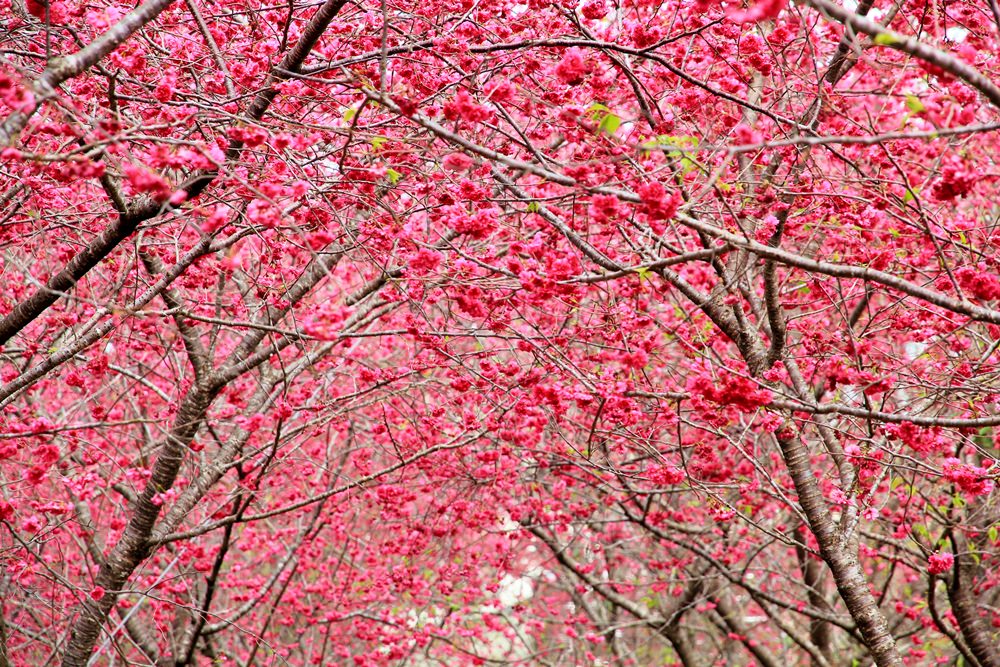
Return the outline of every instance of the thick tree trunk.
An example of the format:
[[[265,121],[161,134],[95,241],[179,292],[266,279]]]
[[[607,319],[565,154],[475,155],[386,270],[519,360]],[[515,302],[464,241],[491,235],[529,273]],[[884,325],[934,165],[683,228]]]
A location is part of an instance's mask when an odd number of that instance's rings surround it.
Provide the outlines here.
[[[1000,667],[1000,649],[992,639],[988,628],[979,614],[979,606],[973,590],[974,584],[974,576],[979,567],[969,550],[969,542],[963,535],[955,534],[953,543],[956,547],[956,556],[953,575],[947,587],[950,603],[961,633],[973,655],[983,667]]]
[[[670,643],[683,667],[699,667],[702,663],[698,658],[697,652],[685,636],[681,628],[676,625],[670,625],[662,629],[661,633]]]
[[[821,493],[812,469],[807,448],[797,438],[777,438],[799,497],[799,502],[817,539],[822,557],[829,567],[840,595],[855,622],[876,665],[880,667],[902,667],[903,664],[885,618],[870,590],[869,583],[855,553],[851,553],[842,539]]]
[[[821,564],[810,556],[802,546],[798,545],[796,551],[803,577],[803,581],[807,588],[807,598],[811,607],[826,612],[830,611],[828,602],[823,594],[823,588],[824,578]],[[810,639],[828,663],[833,664],[831,628],[830,624],[820,619],[811,619],[809,627],[809,633]]]
[[[155,496],[172,487],[184,458],[184,454],[200,428],[216,393],[195,387],[190,390],[181,405],[172,428],[163,445],[162,451],[153,467],[151,478],[132,508],[132,515],[121,538],[112,550],[101,567],[95,580],[95,586],[104,590],[103,596],[96,600],[87,598],[81,606],[80,614],[73,626],[67,650],[63,658],[62,667],[83,667],[87,665],[98,639],[101,628],[129,577],[139,564],[149,555],[150,547],[149,539],[162,505],[154,501]]]

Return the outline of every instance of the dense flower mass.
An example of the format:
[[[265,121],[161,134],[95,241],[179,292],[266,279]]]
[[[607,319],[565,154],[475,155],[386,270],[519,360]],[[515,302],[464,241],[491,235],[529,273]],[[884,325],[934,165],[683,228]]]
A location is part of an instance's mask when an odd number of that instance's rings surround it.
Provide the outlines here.
[[[954,564],[954,555],[950,553],[940,553],[936,552],[928,557],[928,572],[931,574],[943,574],[951,570]]]
[[[997,22],[988,2],[785,0],[527,0],[326,0],[271,3],[254,0],[14,0],[0,6],[0,665],[252,665],[398,667],[493,665],[1000,666],[1000,448],[1000,281],[997,147],[1000,110]]]

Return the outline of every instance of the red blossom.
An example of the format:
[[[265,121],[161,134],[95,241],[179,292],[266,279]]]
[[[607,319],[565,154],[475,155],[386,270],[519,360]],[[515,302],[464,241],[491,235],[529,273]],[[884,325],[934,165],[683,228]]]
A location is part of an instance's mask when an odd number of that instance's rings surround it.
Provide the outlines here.
[[[444,116],[449,120],[464,120],[473,123],[479,123],[484,122],[492,118],[493,113],[485,107],[477,103],[467,91],[463,90],[458,92],[452,100],[444,106]]]
[[[683,470],[673,466],[659,466],[648,471],[646,476],[655,484],[661,487],[679,484],[685,480],[686,476]]]
[[[992,492],[994,485],[989,468],[969,465],[956,458],[950,457],[945,459],[943,467],[944,473],[944,478],[958,485],[962,491],[973,496],[987,495]]]
[[[587,0],[580,8],[581,15],[588,19],[593,20],[600,19],[607,15],[609,10],[607,5],[606,0]]]
[[[447,155],[442,162],[442,166],[445,170],[453,172],[460,172],[468,170],[473,164],[473,159],[462,153],[452,153]]]
[[[567,49],[563,57],[556,66],[554,71],[557,77],[564,83],[571,86],[580,84],[591,69],[586,54],[582,49],[574,48]]]
[[[746,23],[770,20],[775,18],[788,6],[788,0],[748,0],[752,3],[745,9],[739,10],[735,9],[728,11],[728,17],[733,21],[737,23]]]
[[[928,564],[927,569],[928,573],[937,575],[945,573],[951,570],[954,564],[954,555],[947,552],[935,552],[928,557]]]
[[[641,185],[638,189],[638,193],[642,201],[642,210],[654,221],[668,220],[674,217],[682,201],[680,194],[676,192],[669,194],[663,184],[658,182],[651,182]],[[656,228],[662,230],[661,226]]]
[[[866,20],[844,9],[781,0],[628,2],[331,2],[282,8],[251,3],[82,3],[46,0],[20,0],[0,6],[5,55],[0,61],[0,537],[4,616],[12,665],[156,661],[355,665],[664,662],[685,649],[707,665],[768,654],[775,664],[804,664],[831,650],[886,665],[989,660],[989,650],[958,641],[988,617],[956,613],[931,581],[960,571],[971,609],[987,607],[1000,582],[988,509],[996,504],[1000,355],[996,132],[989,131],[991,86],[1000,81],[990,14],[972,0],[906,4],[860,59],[844,49],[845,22]],[[857,631],[801,642],[831,609]],[[853,533],[846,546],[830,523]]]
[[[166,179],[150,170],[136,165],[128,164],[123,169],[126,180],[131,187],[134,193],[142,193],[149,194],[155,201],[165,201],[170,198],[173,190],[170,184]]]

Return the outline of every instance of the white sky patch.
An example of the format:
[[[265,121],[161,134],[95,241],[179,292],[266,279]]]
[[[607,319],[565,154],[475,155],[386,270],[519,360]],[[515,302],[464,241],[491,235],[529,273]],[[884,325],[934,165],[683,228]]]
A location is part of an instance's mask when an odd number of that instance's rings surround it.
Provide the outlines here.
[[[910,341],[910,342],[905,343],[904,347],[905,355],[911,360],[915,360],[921,356],[927,348],[927,344],[926,343]]]
[[[508,574],[503,577],[499,584],[499,588],[497,592],[497,600],[503,607],[508,608],[529,600],[534,595],[534,583],[531,577],[527,576],[514,577]]]
[[[508,533],[516,531],[520,529],[520,524],[512,519],[509,513],[503,512],[500,517],[500,524],[499,529],[503,532]]]
[[[947,29],[945,35],[947,40],[954,43],[959,43],[964,42],[969,33],[968,29],[958,26],[952,26]]]

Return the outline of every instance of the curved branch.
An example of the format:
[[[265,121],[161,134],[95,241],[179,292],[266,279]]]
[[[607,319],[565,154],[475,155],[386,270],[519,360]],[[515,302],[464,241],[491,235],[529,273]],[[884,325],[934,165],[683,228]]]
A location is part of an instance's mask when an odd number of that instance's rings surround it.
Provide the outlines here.
[[[28,111],[17,111],[9,115],[0,127],[0,144],[10,145],[18,133],[23,130],[31,116],[49,99],[55,95],[57,87],[66,81],[85,72],[116,49],[133,34],[157,18],[175,0],[152,0],[139,6],[124,16],[121,20],[92,42],[74,54],[53,59],[49,65],[33,83],[35,94],[35,102]]]
[[[16,306],[0,323],[0,346],[6,344],[13,336],[38,317],[138,228],[140,224],[172,209],[169,205],[148,199],[127,208],[82,251],[75,256],[40,289]],[[313,17],[295,46],[269,74],[263,88],[255,96],[241,120],[255,122],[262,118],[277,95],[276,84],[289,78],[290,73],[297,72],[329,24],[348,0],[327,0]],[[152,11],[143,9],[163,6],[143,23],[139,23],[129,32],[117,31],[114,37],[101,42],[101,46],[88,52],[98,41],[71,57],[70,65],[59,64],[49,77],[58,83],[84,71],[123,42],[133,32],[150,21],[174,0],[159,0],[142,6],[128,15],[118,25],[124,24],[137,11],[142,18]],[[196,174],[178,188],[186,194],[186,200],[195,199],[217,178],[222,166],[217,169]],[[232,139],[226,153],[226,163],[240,157],[243,146],[242,140]],[[0,131],[0,142],[6,134],[6,124]],[[11,123],[19,114],[14,114],[6,122]],[[20,127],[29,120],[27,115],[22,119]]]
[[[897,50],[929,63],[964,81],[984,95],[995,106],[1000,108],[1000,88],[976,69],[945,52],[923,43],[912,37],[890,31],[878,23],[846,9],[827,0],[804,0],[804,4],[812,7],[825,16],[843,24],[846,28],[872,36],[876,44]]]

